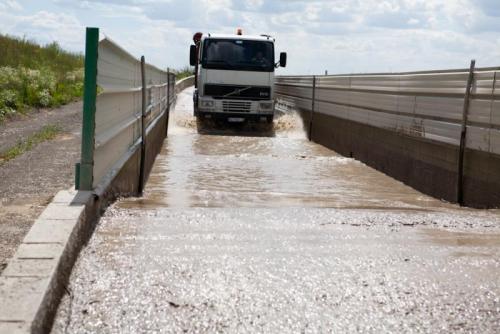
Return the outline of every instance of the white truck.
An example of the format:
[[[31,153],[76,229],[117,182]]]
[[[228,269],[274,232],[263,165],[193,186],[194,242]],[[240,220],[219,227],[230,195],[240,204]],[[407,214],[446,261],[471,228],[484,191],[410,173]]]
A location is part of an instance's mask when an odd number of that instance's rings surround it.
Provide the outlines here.
[[[241,122],[247,120],[262,121],[272,123],[274,116],[274,72],[277,67],[286,67],[287,56],[284,52],[280,53],[279,61],[275,63],[274,39],[268,35],[252,36],[243,34],[239,29],[236,35],[219,35],[198,33],[194,35],[193,40],[195,44],[190,47],[190,64],[195,67],[194,115],[199,118],[220,118],[233,122]]]

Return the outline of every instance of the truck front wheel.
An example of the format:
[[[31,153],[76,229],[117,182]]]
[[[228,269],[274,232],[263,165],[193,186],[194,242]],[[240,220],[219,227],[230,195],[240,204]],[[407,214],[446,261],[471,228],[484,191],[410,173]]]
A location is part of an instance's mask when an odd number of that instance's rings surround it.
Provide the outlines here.
[[[196,89],[195,92],[193,94],[193,116],[196,117],[198,116],[198,92]]]

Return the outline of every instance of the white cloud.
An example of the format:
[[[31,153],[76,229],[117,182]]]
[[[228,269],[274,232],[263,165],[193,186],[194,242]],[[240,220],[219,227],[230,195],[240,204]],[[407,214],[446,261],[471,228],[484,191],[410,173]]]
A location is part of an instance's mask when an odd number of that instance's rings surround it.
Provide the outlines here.
[[[495,0],[231,0],[24,0],[20,2],[12,0],[0,0],[0,32],[27,36],[46,42],[54,39],[73,50],[83,50],[84,26],[96,26],[136,55],[142,54],[162,67],[180,67],[188,63],[187,52],[193,33],[197,31],[233,33],[237,27],[242,27],[245,33],[267,33],[277,37],[277,49],[289,51],[289,62],[288,73],[322,73],[326,68],[331,72],[359,72],[398,71],[447,67],[465,67],[470,58],[477,58],[479,65],[498,65],[500,21],[500,2]]]
[[[0,1],[0,8],[2,7],[8,10],[20,11],[24,8],[23,7],[18,1],[12,0],[3,0],[5,1]]]
[[[13,0],[2,0],[4,1],[0,1],[0,11],[21,11],[23,8],[21,4],[17,1]]]
[[[21,15],[15,16],[0,12],[0,31],[12,35],[24,36],[30,39],[34,39],[43,43],[49,43],[55,41],[75,51],[80,50],[83,44],[84,26],[74,16],[61,13],[54,13],[45,11],[41,11],[31,15]]]

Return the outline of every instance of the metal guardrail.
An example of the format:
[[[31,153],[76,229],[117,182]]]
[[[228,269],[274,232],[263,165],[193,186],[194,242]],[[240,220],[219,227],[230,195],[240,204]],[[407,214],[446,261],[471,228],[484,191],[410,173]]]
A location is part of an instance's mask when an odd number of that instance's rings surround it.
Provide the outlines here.
[[[469,149],[500,155],[500,84],[496,81],[500,74],[500,68],[476,68],[473,60],[470,69],[418,72],[319,76],[281,76],[276,78],[277,107],[285,110],[295,109],[309,114],[309,135],[311,135],[314,114],[319,113],[376,127],[387,129],[408,136],[426,139],[459,147],[460,151],[457,163],[458,180],[457,201],[462,203],[463,169],[464,149]]]
[[[392,74],[329,76],[282,76],[276,78],[276,92],[279,107],[301,109],[309,112],[325,114],[399,132],[410,136],[421,137],[458,146],[460,145],[462,123],[464,122],[464,101],[469,101],[465,119],[467,132],[465,147],[500,155],[500,85],[497,81],[500,69],[487,69],[476,69],[471,73],[468,69],[437,72],[417,72],[410,74]],[[466,98],[468,77],[473,78],[470,96]],[[314,111],[312,107],[314,101]]]
[[[175,97],[175,75],[145,63],[144,57],[138,60],[107,37],[99,42],[99,28],[87,28],[86,41],[84,95],[81,162],[77,164],[75,181],[77,190],[93,190],[97,193],[107,185],[136,151],[141,148],[141,176],[139,182],[139,193],[144,185],[144,175],[143,168],[146,136],[168,110]]]

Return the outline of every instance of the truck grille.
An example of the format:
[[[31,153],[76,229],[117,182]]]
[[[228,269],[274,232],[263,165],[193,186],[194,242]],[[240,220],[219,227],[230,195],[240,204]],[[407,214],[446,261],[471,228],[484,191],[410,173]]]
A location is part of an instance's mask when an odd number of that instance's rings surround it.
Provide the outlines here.
[[[250,112],[251,106],[251,102],[239,101],[222,101],[223,103],[223,111],[226,113],[233,113]]]
[[[225,98],[230,99],[236,99],[259,100],[271,100],[271,88],[267,86],[255,86],[233,85],[206,84],[204,87],[204,96],[211,96],[216,99],[221,99]]]

